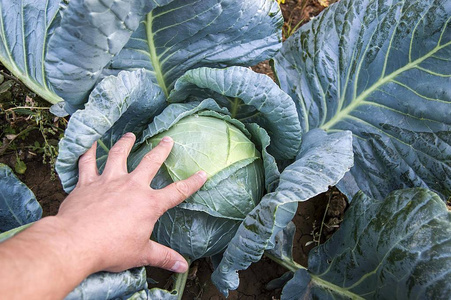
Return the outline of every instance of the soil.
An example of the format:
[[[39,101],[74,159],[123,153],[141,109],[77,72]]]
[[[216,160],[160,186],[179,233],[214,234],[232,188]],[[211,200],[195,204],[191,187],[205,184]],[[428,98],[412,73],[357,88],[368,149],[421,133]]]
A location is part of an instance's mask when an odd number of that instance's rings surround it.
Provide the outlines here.
[[[347,205],[346,198],[332,187],[328,192],[300,204],[294,222],[297,228],[293,252],[295,260],[302,265],[307,266],[307,260],[308,252],[315,246],[324,241],[334,232],[338,229]],[[43,209],[43,217],[56,214],[59,206],[66,196],[50,164],[43,164],[41,156],[29,151],[20,151],[20,157],[27,167],[26,172],[18,176],[35,194]],[[264,287],[271,281],[283,275],[287,270],[264,256],[260,262],[251,265],[247,270],[240,272],[240,285],[237,290],[231,292],[228,299],[280,299],[281,289],[269,291]],[[207,299],[214,300],[225,299],[210,281],[210,277],[213,269],[211,263],[208,259],[202,259],[192,263],[183,299]],[[325,8],[320,3],[325,4],[336,1],[298,0],[287,0],[281,6],[285,20],[284,31],[285,36]],[[156,286],[170,288],[172,273],[154,268],[148,268],[148,276],[159,282]],[[17,152],[5,152],[0,157],[0,162],[8,165],[14,169]],[[268,60],[252,68],[257,72],[264,73],[275,79],[268,62]],[[42,138],[37,134],[30,134],[27,138],[30,145],[37,139],[41,144]],[[0,125],[8,121],[0,118]],[[4,138],[2,133],[0,138]]]

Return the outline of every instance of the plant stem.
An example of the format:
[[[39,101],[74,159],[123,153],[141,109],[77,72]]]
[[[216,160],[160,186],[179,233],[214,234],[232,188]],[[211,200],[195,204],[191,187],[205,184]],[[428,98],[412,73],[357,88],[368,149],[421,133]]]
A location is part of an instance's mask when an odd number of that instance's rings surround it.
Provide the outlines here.
[[[330,202],[332,197],[332,193],[329,193],[328,197],[328,201],[323,216],[320,228],[319,235],[317,243],[317,246],[319,246],[321,242],[321,238],[323,229],[325,222],[326,216],[329,209]]]
[[[0,155],[3,155],[4,153],[15,139],[20,136],[25,134],[31,131],[40,128],[33,126],[28,126],[27,128],[23,130],[18,134],[12,138],[9,142],[5,143],[1,148],[0,146]]]
[[[335,292],[340,295],[345,295],[344,299],[345,298],[360,300],[365,299],[347,289],[334,284],[321,278],[317,275],[312,274],[309,272],[312,281],[315,285],[320,286],[325,289]],[[292,260],[285,260],[277,257],[273,255],[266,251],[264,256],[266,256],[275,262],[293,272],[295,272],[300,269],[304,269],[308,271],[308,269]]]
[[[266,256],[275,262],[293,272],[295,272],[300,269],[304,269],[307,270],[307,268],[299,264],[292,260],[285,260],[277,257],[271,254],[267,251],[265,252],[265,256]]]
[[[241,99],[237,97],[235,97],[234,100],[233,104],[232,102],[231,112],[231,116],[232,118],[236,118],[236,117]]]
[[[177,299],[180,300],[182,299],[183,294],[186,283],[188,277],[189,271],[189,267],[188,270],[187,271],[183,273],[179,273],[175,275],[176,278],[173,291],[174,290],[177,291]],[[187,261],[189,266],[191,265],[191,262],[189,258],[185,257],[185,258]]]
[[[11,111],[19,109],[27,109],[34,110],[32,109],[43,110],[48,110],[51,108],[49,107],[41,107],[25,106],[15,106],[17,107],[13,107],[5,110],[6,111]]]
[[[107,153],[109,153],[109,148],[99,139],[98,138],[97,142],[100,147]]]

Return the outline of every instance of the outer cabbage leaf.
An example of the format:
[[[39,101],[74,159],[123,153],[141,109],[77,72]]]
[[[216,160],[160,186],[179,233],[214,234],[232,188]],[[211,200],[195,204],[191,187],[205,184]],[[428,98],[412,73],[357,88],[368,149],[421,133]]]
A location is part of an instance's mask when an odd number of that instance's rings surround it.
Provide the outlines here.
[[[7,166],[3,164],[0,164],[0,231],[8,231],[17,227],[36,221],[42,217],[42,209],[31,190],[15,176],[12,170]]]
[[[60,0],[20,0],[16,1],[6,0],[0,0],[0,59],[1,63],[26,85],[32,90],[51,103],[62,101],[60,97],[53,92],[52,88],[48,85],[46,77],[46,70],[44,64],[44,58],[47,48],[47,43],[55,28],[59,24],[60,16]]]
[[[268,76],[256,73],[248,68],[240,67],[231,67],[224,69],[200,68],[187,72],[177,80],[174,88],[169,97],[169,102],[182,102],[190,95],[198,99],[210,97],[216,100],[220,105],[225,107],[230,111],[232,118],[237,119],[245,123],[256,123],[266,129],[271,138],[271,144],[269,150],[276,158],[287,159],[293,159],[299,149],[301,138],[301,130],[295,104],[292,99],[273,82]]]
[[[277,262],[287,262],[292,265],[298,265],[294,260],[293,255],[293,245],[296,228],[295,224],[293,222],[289,222],[285,228],[279,232],[275,237],[274,248],[271,249],[265,252],[265,254],[277,260]],[[288,268],[291,269],[291,267]]]
[[[271,0],[257,0],[251,1],[229,0],[176,0],[168,5],[154,9],[142,22],[128,43],[110,65],[110,70],[105,70],[107,74],[121,70],[131,70],[144,67],[150,72],[163,90],[167,96],[173,86],[176,79],[184,74],[187,70],[203,66],[216,67],[235,65],[243,65],[250,66],[273,56],[281,45],[281,29],[283,21],[278,4]]]
[[[237,271],[245,269],[252,263],[259,260],[263,254],[264,250],[274,248],[274,240],[277,233],[286,227],[295,214],[298,202],[305,201],[322,192],[326,191],[330,185],[336,184],[350,168],[353,163],[351,132],[342,132],[328,135],[320,129],[310,131],[304,135],[302,144],[296,161],[285,169],[281,174],[279,185],[275,191],[264,196],[260,203],[245,219],[238,229],[237,233],[229,244],[219,265],[212,275],[212,280],[221,292],[227,296],[229,289],[237,289],[239,281]]]
[[[177,292],[173,292],[175,293],[169,291],[157,288],[153,288],[148,291],[148,299],[152,299],[171,300],[178,300],[179,298],[179,296]]]
[[[165,98],[160,88],[153,83],[146,72],[142,70],[131,72],[121,72],[117,77],[109,76],[99,83],[91,94],[85,108],[74,113],[70,119],[64,136],[59,145],[59,153],[56,165],[56,169],[66,192],[70,192],[75,186],[78,180],[78,158],[88,150],[96,140],[98,141],[97,156],[99,170],[101,170],[106,160],[109,148],[127,131],[140,135],[144,127],[152,120],[153,116],[161,111],[165,105]]]
[[[303,132],[318,127],[330,132],[352,130],[354,138],[355,166],[339,184],[339,188],[350,198],[360,189],[372,197],[379,199],[384,198],[393,190],[408,187],[426,187],[434,190],[446,199],[451,195],[451,30],[450,22],[451,1],[428,0],[424,1],[393,0],[387,1],[364,0],[344,0],[326,9],[324,13],[302,28],[285,43],[282,50],[274,59],[275,69],[282,88],[297,102]]]
[[[156,6],[168,4],[171,0],[148,1],[144,0],[91,1],[71,0],[64,11],[61,22],[48,42],[48,47],[45,62],[48,79],[57,94],[66,100],[66,111],[71,112],[83,107],[87,97],[98,80],[103,69],[114,56],[123,48],[139,25],[142,18]]]
[[[280,277],[272,280],[266,285],[267,290],[271,290],[284,287],[287,282],[293,278],[295,272],[300,268],[305,268],[294,261],[293,254],[293,245],[296,229],[295,225],[291,220],[288,225],[275,236],[274,246],[275,247],[267,251],[265,251],[265,255],[275,261],[279,264],[285,267],[289,270]]]
[[[145,267],[131,269],[117,273],[103,272],[99,272],[91,275],[83,281],[64,299],[67,300],[81,300],[94,299],[98,300],[121,299],[147,299],[147,297],[142,297],[142,291],[143,289],[146,296],[147,282]]]
[[[139,291],[133,294],[131,297],[127,298],[127,300],[146,300],[151,299],[153,298],[149,298],[149,291],[146,289]]]
[[[235,233],[238,228],[240,221],[212,216],[204,212],[175,207],[166,212],[156,223],[153,231],[152,238],[161,243],[188,257],[193,261],[199,258],[211,256],[222,252],[225,248]]]
[[[268,149],[271,141],[269,136],[266,130],[256,124],[251,123],[246,126],[251,135],[251,139],[258,148],[261,149],[261,153],[263,161],[264,176],[266,192],[268,193],[274,191],[279,183],[280,173],[278,169],[276,161],[272,155],[268,153]]]
[[[394,191],[384,200],[373,199],[359,192],[352,202],[338,231],[324,244],[312,250],[309,255],[309,271],[299,270],[292,281],[285,286],[282,295],[282,299],[404,299],[449,299],[451,288],[449,284],[451,277],[451,215],[446,206],[437,194],[421,188]]]

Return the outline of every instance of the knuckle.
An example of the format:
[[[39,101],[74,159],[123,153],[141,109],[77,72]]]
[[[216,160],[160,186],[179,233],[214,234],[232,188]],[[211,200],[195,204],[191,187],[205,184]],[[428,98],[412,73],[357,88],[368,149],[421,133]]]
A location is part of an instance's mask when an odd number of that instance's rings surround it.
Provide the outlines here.
[[[113,155],[122,155],[126,153],[126,148],[124,146],[120,145],[114,145],[109,151],[109,156]]]
[[[178,181],[174,183],[175,188],[182,197],[187,198],[190,196],[191,192],[190,186],[184,181]]]
[[[147,255],[142,255],[138,261],[135,267],[143,266],[147,266],[152,264],[152,262]]]
[[[168,208],[168,207],[161,205],[156,205],[151,208],[152,216],[153,216],[157,219],[167,212]]]
[[[161,263],[161,267],[166,268],[171,266],[170,264],[172,260],[172,257],[170,252],[169,251],[165,251],[163,254],[163,257]]]
[[[193,183],[196,185],[196,188],[200,188],[206,181],[207,180],[202,177],[198,175],[194,175],[196,176],[192,176]]]
[[[85,153],[84,155],[80,156],[79,161],[80,164],[88,164],[92,163],[96,161],[95,157],[94,157],[90,155],[88,155]]]
[[[145,155],[144,156],[142,160],[153,165],[161,165],[163,162],[163,160],[161,159],[156,155],[152,152],[150,152]]]

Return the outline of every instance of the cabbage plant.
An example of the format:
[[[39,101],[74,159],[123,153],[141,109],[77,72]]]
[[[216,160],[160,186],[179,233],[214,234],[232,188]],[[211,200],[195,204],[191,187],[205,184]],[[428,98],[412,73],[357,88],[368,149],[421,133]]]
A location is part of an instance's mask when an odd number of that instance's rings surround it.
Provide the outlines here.
[[[283,245],[273,254],[293,270],[294,277],[283,290],[282,299],[333,299],[337,298],[368,299],[448,299],[451,291],[450,280],[450,215],[443,201],[451,197],[451,22],[451,1],[402,1],[342,0],[330,7],[288,39],[273,60],[279,84],[296,102],[303,133],[319,128],[331,133],[352,130],[355,164],[338,185],[339,189],[348,196],[351,205],[339,230],[330,240],[309,252],[308,270],[292,261],[292,234],[288,230],[280,240]]]
[[[72,115],[64,137],[60,143],[60,152],[57,163],[57,170],[65,189],[69,191],[75,186],[78,174],[77,160],[94,142],[98,140],[97,161],[100,171],[105,164],[108,150],[125,132],[132,131],[139,137],[128,159],[129,170],[133,170],[144,156],[165,135],[171,136],[175,142],[173,150],[151,184],[155,188],[160,188],[188,176],[200,168],[208,173],[208,180],[200,190],[181,204],[165,213],[156,224],[152,238],[178,251],[191,261],[204,257],[214,257],[218,261],[234,239],[249,238],[239,233],[241,228],[251,229],[256,236],[255,255],[262,256],[265,250],[274,240],[275,236],[294,215],[299,201],[304,201],[336,184],[352,164],[351,138],[350,133],[326,134],[323,130],[315,131],[301,139],[297,132],[299,123],[294,102],[268,77],[242,67],[231,67],[224,69],[204,68],[190,70],[175,83],[175,88],[168,98],[171,104],[167,105],[165,95],[144,70],[129,72],[125,71],[116,76],[109,76],[99,83],[91,94],[85,109],[79,110]],[[179,276],[173,292],[180,296],[186,277]],[[157,289],[149,290],[151,297],[170,297],[169,293]],[[149,117],[149,121],[143,124],[142,119],[130,117],[137,114]],[[226,105],[237,104],[234,111],[229,110]],[[247,259],[241,262],[250,264],[252,260]],[[299,182],[304,182],[305,188],[300,188]],[[105,107],[104,103],[115,103]],[[279,172],[278,161],[283,172]]]

